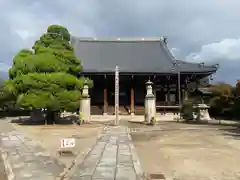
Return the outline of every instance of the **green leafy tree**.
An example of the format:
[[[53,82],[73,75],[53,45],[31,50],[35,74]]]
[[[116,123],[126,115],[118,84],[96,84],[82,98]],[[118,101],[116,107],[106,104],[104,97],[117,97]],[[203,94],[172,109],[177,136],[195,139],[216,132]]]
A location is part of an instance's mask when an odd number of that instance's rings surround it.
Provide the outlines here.
[[[16,97],[12,94],[5,90],[3,86],[1,84],[0,89],[0,110],[3,111],[15,108]]]
[[[240,81],[237,81],[236,85],[237,86],[233,87],[234,98],[234,102],[232,108],[233,114],[235,119],[239,119],[240,117]]]
[[[17,97],[17,104],[24,108],[33,109],[46,109],[46,118],[48,123],[53,123],[56,113],[65,110],[73,112],[76,111],[79,106],[79,102],[81,95],[80,91],[83,87],[84,81],[87,81],[90,85],[91,83],[90,79],[78,78],[82,69],[80,60],[75,57],[73,48],[70,43],[70,34],[66,28],[58,25],[52,25],[48,27],[47,32],[42,35],[39,40],[36,41],[31,50],[24,49],[19,52],[14,58],[12,67],[9,71],[9,78],[4,85],[7,91]]]
[[[231,85],[224,83],[218,83],[216,84],[211,86],[210,89],[213,95],[211,99],[210,100],[210,105],[211,107],[210,112],[215,116],[231,116],[233,108],[234,100],[235,99],[234,95],[233,88]]]

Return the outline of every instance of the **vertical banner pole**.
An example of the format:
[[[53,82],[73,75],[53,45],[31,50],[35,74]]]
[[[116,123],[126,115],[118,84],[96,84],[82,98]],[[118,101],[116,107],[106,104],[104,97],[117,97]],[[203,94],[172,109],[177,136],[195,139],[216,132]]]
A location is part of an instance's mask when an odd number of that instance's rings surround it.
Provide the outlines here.
[[[115,121],[115,125],[118,125],[119,123],[119,68],[120,67],[116,66],[115,73],[115,114],[116,118]]]

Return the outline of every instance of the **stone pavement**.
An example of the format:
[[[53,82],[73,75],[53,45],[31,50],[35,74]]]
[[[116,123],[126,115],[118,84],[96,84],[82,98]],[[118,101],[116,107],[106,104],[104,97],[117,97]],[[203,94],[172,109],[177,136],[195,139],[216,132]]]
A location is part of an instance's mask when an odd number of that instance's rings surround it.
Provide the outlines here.
[[[12,131],[15,129],[9,124],[9,119],[7,118],[3,118],[1,119],[0,120],[0,133]],[[1,180],[8,180],[7,175],[5,170],[5,166],[4,164],[5,162],[3,160],[1,150],[0,153],[0,174]],[[1,139],[0,141],[1,143]]]
[[[92,149],[91,149],[83,162],[76,165],[73,172],[68,179],[73,180],[81,180],[79,179],[86,180],[141,180],[143,175],[139,160],[137,155],[131,142],[131,138],[127,131],[127,127],[117,126],[119,127],[108,127],[105,132]]]
[[[6,173],[8,177],[8,180],[43,180],[54,180],[58,179],[63,180],[81,180],[79,179],[87,180],[91,179],[96,180],[141,180],[143,174],[141,169],[140,162],[134,149],[134,147],[131,141],[131,137],[128,132],[128,128],[121,126],[114,127],[112,126],[106,127],[104,132],[93,147],[88,152],[83,161],[78,162],[77,158],[74,165],[71,169],[67,170],[64,164],[60,163],[57,159],[51,156],[46,150],[41,147],[41,145],[27,137],[23,136],[23,134],[16,130],[6,121],[0,121],[1,128],[0,141],[0,151],[5,167]]]
[[[41,146],[27,137],[25,137],[17,131],[12,131],[10,132],[6,132],[1,134],[1,150],[2,156],[4,163],[6,172],[9,180],[36,180],[40,179],[49,180],[54,180],[58,177],[60,177],[60,175],[64,170],[65,166],[64,164],[60,164],[58,160],[50,156],[50,154],[44,150]]]

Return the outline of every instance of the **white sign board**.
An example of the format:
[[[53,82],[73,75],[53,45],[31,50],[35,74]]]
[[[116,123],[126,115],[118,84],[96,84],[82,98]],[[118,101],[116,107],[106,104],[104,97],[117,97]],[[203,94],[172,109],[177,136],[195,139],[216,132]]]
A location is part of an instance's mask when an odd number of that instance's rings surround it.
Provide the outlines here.
[[[61,139],[60,142],[60,147],[63,148],[71,148],[75,147],[75,139],[73,138],[67,138],[65,139]]]

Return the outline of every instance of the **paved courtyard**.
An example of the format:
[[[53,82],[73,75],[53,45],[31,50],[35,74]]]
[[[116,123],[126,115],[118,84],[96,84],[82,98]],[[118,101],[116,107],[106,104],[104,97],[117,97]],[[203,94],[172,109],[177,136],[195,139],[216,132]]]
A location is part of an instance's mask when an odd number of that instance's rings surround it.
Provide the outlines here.
[[[104,126],[98,123],[80,126],[68,125],[30,125],[14,123],[10,123],[12,118],[0,119],[0,129],[1,135],[0,142],[1,154],[0,163],[1,173],[0,180],[6,180],[6,174],[12,179],[15,175],[16,180],[21,179],[31,179],[31,180],[39,178],[48,179],[53,179],[63,177],[65,172],[70,168],[76,158],[80,162],[87,152],[95,143]],[[60,148],[60,139],[74,137],[77,144],[75,148],[71,149],[73,153],[65,156],[59,156],[58,151]],[[4,167],[4,161],[6,166],[8,167]],[[41,176],[38,176],[40,172]]]
[[[57,158],[68,167],[69,167],[76,158],[80,159],[84,158],[86,152],[95,144],[96,140],[99,136],[103,130],[104,125],[99,123],[95,123],[84,125],[78,126],[70,124],[60,125],[19,125],[12,123],[13,127],[24,135],[39,143],[45,149],[53,156]],[[76,147],[71,149],[72,153],[64,156],[59,156],[60,142],[62,138],[74,138],[76,143]]]
[[[7,174],[10,179],[18,180],[27,179],[35,180],[42,179],[50,180],[61,179],[70,179],[68,180],[82,179],[86,180],[91,179],[100,179],[109,180],[113,179],[122,180],[136,180],[142,178],[142,171],[138,157],[131,142],[131,136],[129,135],[127,127],[119,126],[115,127],[111,126],[104,127],[104,125],[98,123],[94,123],[87,125],[80,126],[68,125],[53,125],[49,126],[41,125],[25,125],[11,124],[6,121],[1,121],[10,129],[1,133],[1,150]],[[75,137],[77,146],[73,150],[73,155],[69,157],[58,156],[57,152],[59,148],[60,138]]]
[[[227,126],[190,125],[171,122],[165,122],[153,127],[145,127],[133,124],[132,136],[137,153],[138,153],[143,170],[153,176],[160,176],[171,177],[177,180],[236,180],[240,179],[240,168],[239,164],[240,160],[240,130],[236,128]]]
[[[14,130],[14,129],[11,125],[10,127],[8,121],[1,119],[0,120],[0,133],[6,132]],[[4,160],[3,162],[1,151],[0,152],[0,180],[8,180],[7,178],[6,169],[5,171]],[[1,139],[0,141],[0,148],[1,146]]]
[[[91,124],[79,126],[71,125],[52,125],[48,126],[42,125],[27,125],[11,124],[6,120],[0,120],[1,139],[2,157],[10,164],[14,165],[11,169],[7,169],[8,174],[12,173],[19,178],[15,180],[28,179],[34,180],[39,178],[48,180],[59,179],[69,180],[86,179],[114,179],[121,180],[148,179],[203,180],[235,180],[240,179],[240,129],[230,126],[208,125],[194,125],[171,122],[161,122],[155,126],[148,126],[138,123],[136,118],[133,123],[127,121],[132,117],[123,117],[119,127],[107,126],[108,125],[102,118],[100,122],[95,122]],[[60,144],[60,138],[74,137],[76,141],[76,148],[72,149],[73,154],[66,156],[60,156],[57,154]],[[6,180],[3,170],[1,176],[2,180]],[[3,169],[3,164],[0,158],[0,168]]]

